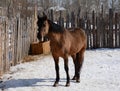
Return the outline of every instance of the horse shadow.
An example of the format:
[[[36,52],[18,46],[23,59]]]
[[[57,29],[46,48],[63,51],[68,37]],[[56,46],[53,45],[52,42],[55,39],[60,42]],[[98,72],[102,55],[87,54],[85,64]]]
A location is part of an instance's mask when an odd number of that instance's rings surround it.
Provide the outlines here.
[[[49,79],[44,79],[44,78],[42,79],[43,78],[39,79],[39,78],[33,78],[33,79],[11,79],[2,83],[2,85],[0,86],[0,88],[2,88],[2,89],[8,89],[8,88],[18,88],[18,87],[52,86],[52,84],[51,84],[52,82],[54,82],[55,79],[52,78],[49,78]],[[48,82],[49,82],[49,85]],[[50,83],[51,82],[51,83]]]
[[[54,78],[47,78],[49,79],[45,78],[47,79],[43,78],[38,79],[40,78],[35,78],[31,79],[11,79],[2,83],[4,84],[0,86],[0,88],[5,89],[13,88],[26,87],[32,87],[41,86],[39,87],[43,86],[52,87],[53,84],[55,80]],[[61,82],[65,82],[65,79],[61,79]],[[62,86],[62,85],[61,84],[61,86]]]

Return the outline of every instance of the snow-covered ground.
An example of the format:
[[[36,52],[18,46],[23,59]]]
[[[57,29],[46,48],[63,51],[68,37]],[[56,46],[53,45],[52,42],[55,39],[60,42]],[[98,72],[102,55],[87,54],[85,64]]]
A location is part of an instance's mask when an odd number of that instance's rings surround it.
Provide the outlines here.
[[[12,67],[9,74],[5,74],[2,78],[3,82],[1,83],[0,84],[0,91],[120,91],[120,49],[99,49],[95,50],[87,50],[85,54],[85,58],[84,63],[81,74],[81,82],[79,83],[74,82],[76,81],[71,81],[70,86],[71,87],[66,87],[64,86],[66,82],[66,76],[63,65],[63,60],[64,59],[60,58],[60,75],[61,79],[58,87],[52,87],[53,83],[54,83],[55,75],[54,63],[53,59],[51,55],[39,56],[33,57],[37,60],[36,61],[24,63],[22,63],[14,67]],[[74,73],[74,69],[72,59],[73,58],[69,57],[69,69],[70,77],[72,78]]]

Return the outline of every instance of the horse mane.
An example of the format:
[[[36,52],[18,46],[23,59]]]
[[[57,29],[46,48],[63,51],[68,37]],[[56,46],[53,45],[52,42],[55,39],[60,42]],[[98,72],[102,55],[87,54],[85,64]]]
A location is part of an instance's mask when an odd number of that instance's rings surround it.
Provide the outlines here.
[[[55,23],[50,20],[48,20],[48,22],[50,25],[49,31],[51,32],[58,33],[63,33],[65,29],[61,26]]]

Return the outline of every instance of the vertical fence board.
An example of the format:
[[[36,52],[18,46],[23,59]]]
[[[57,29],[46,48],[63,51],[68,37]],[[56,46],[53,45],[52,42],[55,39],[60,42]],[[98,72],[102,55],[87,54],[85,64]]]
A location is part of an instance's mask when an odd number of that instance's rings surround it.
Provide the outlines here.
[[[10,65],[9,61],[10,63],[9,56],[9,52],[10,40],[9,42],[10,38],[10,33],[11,31],[9,29],[9,24],[8,26],[9,23],[7,18],[6,16],[5,23],[5,63],[6,61],[5,65],[6,63],[5,71],[8,71],[10,66],[9,63]]]
[[[118,35],[119,33],[117,27],[118,29],[118,13],[115,13],[115,36],[114,34],[115,38],[115,47],[118,47],[118,43],[119,43],[118,39]]]
[[[119,25],[119,29],[118,29],[118,40],[119,40],[119,42],[118,42],[118,47],[120,48],[120,17],[119,17],[119,22],[118,25]],[[120,15],[119,15],[120,16]]]
[[[109,44],[110,48],[113,48],[113,10],[111,9],[109,9]]]
[[[0,77],[2,74],[2,22],[0,18]]]
[[[96,36],[97,34],[96,41],[97,41],[96,46],[98,48],[100,48],[100,36],[101,26],[100,28],[101,23],[99,18],[97,16],[97,21],[96,19],[97,25],[97,31],[95,32],[97,32]]]
[[[70,22],[70,17],[68,12],[66,15],[66,28],[67,28],[71,27],[69,26]]]
[[[96,48],[96,33],[95,24],[96,26],[95,21],[95,12],[93,10],[92,15],[92,38],[91,36],[93,44],[93,48]]]
[[[75,28],[75,16],[74,12],[71,12],[71,27],[74,28]]]

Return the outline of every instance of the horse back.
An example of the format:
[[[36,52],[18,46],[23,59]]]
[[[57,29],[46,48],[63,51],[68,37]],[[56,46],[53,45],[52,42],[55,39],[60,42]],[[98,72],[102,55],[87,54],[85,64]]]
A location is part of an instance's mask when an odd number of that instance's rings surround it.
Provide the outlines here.
[[[73,38],[74,39],[78,41],[79,42],[86,42],[86,38],[87,40],[85,32],[83,29],[79,28],[69,28],[68,30]]]
[[[69,32],[71,36],[70,43],[71,41],[70,46],[71,44],[70,49],[70,54],[72,54],[78,52],[82,49],[84,49],[82,48],[86,49],[87,43],[87,38],[84,30],[79,28],[76,28],[72,29],[72,32],[70,29]]]

